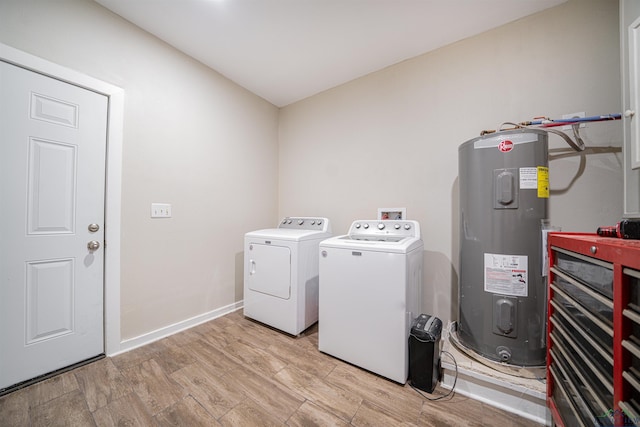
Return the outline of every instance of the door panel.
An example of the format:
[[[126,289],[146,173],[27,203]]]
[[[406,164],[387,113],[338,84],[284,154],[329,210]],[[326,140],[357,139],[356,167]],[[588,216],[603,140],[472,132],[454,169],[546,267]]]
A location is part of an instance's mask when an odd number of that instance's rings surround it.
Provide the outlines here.
[[[254,243],[250,245],[247,276],[249,289],[269,295],[284,299],[289,299],[291,292],[291,251],[289,247],[272,245]]]
[[[30,137],[28,173],[28,195],[27,199],[28,234],[73,233],[75,229],[74,219],[75,203],[76,158],[77,154],[75,146]]]
[[[103,267],[105,163],[106,146],[107,97],[0,61],[0,389],[13,385],[104,353],[103,326]],[[100,243],[99,250],[88,250],[87,243],[94,240]],[[99,231],[89,231],[88,226],[93,223],[99,225]]]
[[[28,262],[26,277],[26,326],[27,334],[26,341],[27,345],[43,340],[70,333],[74,331],[74,273],[75,267],[72,259],[38,262]]]
[[[77,128],[78,120],[78,106],[70,103],[48,97],[42,94],[32,93],[31,96],[31,118],[74,128]]]

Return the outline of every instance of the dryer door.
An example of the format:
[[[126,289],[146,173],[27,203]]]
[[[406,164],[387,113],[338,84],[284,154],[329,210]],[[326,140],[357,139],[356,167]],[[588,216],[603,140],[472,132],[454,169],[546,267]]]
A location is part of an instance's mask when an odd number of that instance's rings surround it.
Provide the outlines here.
[[[289,247],[255,243],[251,243],[249,246],[245,275],[249,289],[253,291],[259,292],[284,299],[289,299],[291,294],[291,251]]]

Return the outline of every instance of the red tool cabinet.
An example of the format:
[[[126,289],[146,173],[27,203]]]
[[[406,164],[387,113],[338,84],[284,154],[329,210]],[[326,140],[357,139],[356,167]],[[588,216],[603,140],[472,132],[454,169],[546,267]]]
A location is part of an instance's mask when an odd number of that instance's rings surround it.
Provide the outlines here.
[[[550,409],[554,424],[570,427],[577,426],[640,425],[640,241],[601,237],[595,234],[550,233],[548,239],[549,261],[547,343],[547,404]]]

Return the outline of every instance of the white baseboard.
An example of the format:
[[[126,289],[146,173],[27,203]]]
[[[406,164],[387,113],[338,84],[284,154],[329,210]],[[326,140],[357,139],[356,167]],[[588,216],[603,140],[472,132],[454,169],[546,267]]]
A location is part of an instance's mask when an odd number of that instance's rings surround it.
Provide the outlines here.
[[[455,385],[455,392],[546,426],[553,425],[550,412],[546,405],[546,389],[545,370],[540,367],[511,367],[507,369],[507,365],[498,367],[499,363],[489,361],[470,350],[461,348],[454,331],[454,324],[450,324],[443,332],[442,348],[443,354],[441,358],[442,376],[441,384],[444,389],[451,389]]]
[[[121,342],[119,351],[107,355],[109,356],[115,356],[153,342],[182,331],[230,313],[242,308],[243,306],[243,300],[237,302],[185,320],[156,330]]]
[[[459,366],[457,379],[455,385],[455,392],[498,408],[518,415],[544,425],[551,425],[551,416],[546,404],[546,394],[521,385],[517,385],[505,380],[487,376]],[[445,362],[442,358],[443,377],[441,382],[442,388],[451,389],[455,378],[455,368],[453,364]]]

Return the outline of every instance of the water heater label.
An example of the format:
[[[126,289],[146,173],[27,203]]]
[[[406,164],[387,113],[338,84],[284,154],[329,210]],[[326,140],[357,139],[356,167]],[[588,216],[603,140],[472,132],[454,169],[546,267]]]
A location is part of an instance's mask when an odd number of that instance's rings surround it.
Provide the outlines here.
[[[484,253],[484,291],[494,293],[513,296],[528,297],[528,256]]]
[[[538,189],[538,175],[537,168],[533,167],[524,167],[519,169],[520,185],[520,189]]]
[[[549,172],[548,167],[537,166],[537,170],[538,190],[538,198],[549,198]]]
[[[539,166],[537,167],[527,167],[519,168],[519,177],[520,189],[537,189],[537,198],[549,198],[549,172],[548,167]]]

